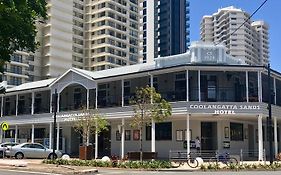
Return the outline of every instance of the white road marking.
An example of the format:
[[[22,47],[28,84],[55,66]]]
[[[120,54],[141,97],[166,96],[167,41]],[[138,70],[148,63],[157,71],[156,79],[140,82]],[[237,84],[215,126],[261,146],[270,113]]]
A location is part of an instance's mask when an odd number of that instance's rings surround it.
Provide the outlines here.
[[[27,171],[13,170],[4,170],[7,171],[13,172],[24,173],[34,174],[49,175],[60,175],[62,174],[57,174],[51,173],[41,172]]]

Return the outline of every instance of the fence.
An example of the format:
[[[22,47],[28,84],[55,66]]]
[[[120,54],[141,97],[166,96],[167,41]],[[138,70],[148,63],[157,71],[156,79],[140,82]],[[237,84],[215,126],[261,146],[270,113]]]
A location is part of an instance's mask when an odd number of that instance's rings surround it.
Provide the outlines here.
[[[205,162],[209,162],[210,159],[216,157],[219,155],[227,153],[232,157],[235,157],[238,161],[242,163],[245,161],[258,161],[258,150],[245,150],[241,149],[239,150],[229,150],[225,151],[211,150],[193,151],[191,151],[189,155],[188,155],[186,150],[170,150],[169,155],[169,160],[175,160],[179,159],[184,160],[182,159],[187,159],[187,156],[196,157],[201,157],[204,161]],[[263,150],[263,161],[266,161],[266,152],[267,151]]]

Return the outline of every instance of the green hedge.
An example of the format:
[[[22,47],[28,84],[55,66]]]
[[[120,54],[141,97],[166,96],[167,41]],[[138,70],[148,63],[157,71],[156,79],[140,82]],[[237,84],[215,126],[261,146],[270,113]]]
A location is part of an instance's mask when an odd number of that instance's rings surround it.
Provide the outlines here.
[[[172,167],[171,162],[167,161],[162,161],[158,160],[152,161],[133,161],[113,162],[105,162],[98,160],[83,160],[73,159],[69,160],[57,159],[55,160],[44,160],[43,163],[50,164],[63,165],[82,166],[102,167],[116,167],[121,168],[140,169],[159,169],[170,168]]]

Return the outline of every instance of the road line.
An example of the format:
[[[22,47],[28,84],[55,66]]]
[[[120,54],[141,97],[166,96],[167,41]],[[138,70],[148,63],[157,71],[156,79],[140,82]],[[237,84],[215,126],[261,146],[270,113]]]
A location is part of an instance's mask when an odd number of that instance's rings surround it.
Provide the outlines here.
[[[38,174],[45,175],[60,175],[62,174],[57,174],[51,173],[41,172],[27,171],[15,170],[11,170],[5,169],[5,171],[15,172],[22,173]]]

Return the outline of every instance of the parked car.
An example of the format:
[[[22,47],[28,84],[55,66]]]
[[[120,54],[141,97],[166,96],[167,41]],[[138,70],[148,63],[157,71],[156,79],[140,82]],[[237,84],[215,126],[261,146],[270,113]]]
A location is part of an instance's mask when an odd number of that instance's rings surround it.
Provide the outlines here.
[[[62,154],[61,152],[56,150],[54,156],[53,154],[53,150],[51,149],[46,148],[46,147],[39,143],[23,143],[12,147],[11,149],[7,149],[6,152],[6,156],[9,156],[17,158],[15,159],[32,158],[46,158],[50,159],[54,157],[55,158],[59,158],[63,155]]]
[[[4,155],[5,151],[13,146],[19,145],[17,144],[19,143],[10,142],[6,142],[1,144],[0,145],[0,157],[1,159]]]

